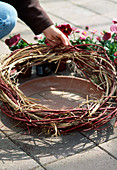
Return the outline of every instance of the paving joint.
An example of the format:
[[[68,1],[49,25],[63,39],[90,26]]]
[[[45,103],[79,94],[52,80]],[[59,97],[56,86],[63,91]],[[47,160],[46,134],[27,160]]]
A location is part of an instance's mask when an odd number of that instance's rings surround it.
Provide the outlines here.
[[[109,155],[115,159],[117,160],[117,157],[112,154],[108,151],[102,147],[100,145],[100,143],[97,143],[94,141],[92,139],[81,132],[79,133],[81,134],[87,138],[92,142],[99,148],[104,151]],[[115,138],[109,140],[106,142],[113,140]],[[105,143],[105,141],[101,143],[102,144],[103,143]],[[115,139],[117,138],[116,136]]]
[[[45,170],[46,170],[44,166],[34,157],[32,156],[24,149],[14,140],[2,130],[0,130],[8,139],[20,149],[27,155],[31,158],[37,163],[40,165],[38,166],[40,166]]]

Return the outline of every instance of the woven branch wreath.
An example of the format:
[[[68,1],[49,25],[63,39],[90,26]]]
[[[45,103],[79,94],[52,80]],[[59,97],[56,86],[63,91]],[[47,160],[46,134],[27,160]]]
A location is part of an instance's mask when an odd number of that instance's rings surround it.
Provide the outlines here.
[[[117,115],[117,108],[116,104],[117,100],[116,92],[117,88],[117,74],[116,70],[114,66],[111,62],[104,49],[98,45],[87,44],[83,45],[71,46],[65,47],[57,46],[53,48],[43,45],[35,45],[29,46],[23,49],[13,52],[9,55],[1,56],[0,61],[0,99],[2,102],[0,109],[8,116],[19,121],[23,121],[28,127],[31,126],[38,127],[47,132],[51,134],[52,133],[58,134],[67,132],[75,129],[79,130],[88,130],[93,129],[97,130],[101,126],[109,121]],[[23,94],[23,92],[18,88],[18,84],[17,75],[25,69],[32,66],[41,64],[46,61],[59,63],[62,59],[67,60],[72,60],[76,65],[76,69],[81,71],[88,80],[104,92],[100,99],[88,100],[82,103],[79,107],[69,110],[57,110],[49,109],[31,100]],[[22,70],[14,72],[19,64],[22,66]]]

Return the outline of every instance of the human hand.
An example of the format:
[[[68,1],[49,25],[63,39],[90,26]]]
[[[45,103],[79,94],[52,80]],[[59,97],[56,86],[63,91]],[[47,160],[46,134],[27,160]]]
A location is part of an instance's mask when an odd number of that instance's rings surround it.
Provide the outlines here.
[[[70,42],[68,38],[58,29],[53,25],[49,26],[51,27],[46,28],[43,32],[46,37],[48,42],[51,46],[56,46],[54,45],[58,44],[62,42],[62,44],[66,46],[71,44],[70,43]]]

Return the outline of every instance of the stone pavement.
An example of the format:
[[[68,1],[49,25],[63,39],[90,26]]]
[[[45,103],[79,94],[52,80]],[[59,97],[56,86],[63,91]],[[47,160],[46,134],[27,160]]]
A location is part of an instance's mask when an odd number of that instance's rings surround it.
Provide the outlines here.
[[[112,126],[105,130],[97,132],[98,131],[82,132],[73,132],[69,134],[56,137],[50,137],[40,134],[39,129],[31,129],[31,133],[29,136],[27,130],[22,123],[18,124],[16,121],[9,118],[1,112],[0,114],[0,170],[52,170],[116,170],[117,168],[117,129]],[[64,23],[68,23],[82,30],[87,24],[91,29],[96,28],[99,32],[105,30],[109,31],[110,27],[112,23],[112,19],[117,17],[117,0],[53,0],[40,0],[40,2],[54,22],[60,24]],[[35,42],[33,39],[34,35],[32,31],[19,19],[16,26],[10,34],[11,35],[20,33],[23,38],[30,43],[31,42]],[[0,55],[3,54],[10,53],[9,48],[5,45],[4,40],[10,36],[8,36],[0,40]]]

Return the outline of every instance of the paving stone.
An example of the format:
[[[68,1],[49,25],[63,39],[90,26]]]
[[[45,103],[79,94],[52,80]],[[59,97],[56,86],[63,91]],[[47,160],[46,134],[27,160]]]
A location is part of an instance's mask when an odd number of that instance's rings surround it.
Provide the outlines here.
[[[7,136],[18,132],[23,130],[27,128],[26,127],[24,123],[18,121],[11,118],[7,116],[2,112],[0,110],[0,130],[4,131],[4,132]]]
[[[116,5],[113,1],[102,0],[100,4],[100,1],[94,0],[89,0],[91,1],[87,0],[83,0],[85,1],[80,0],[76,1],[75,0],[71,0],[72,3],[79,6],[91,11],[97,14],[101,14],[103,17],[104,13],[106,13],[112,11],[116,11],[117,6]]]
[[[10,54],[10,50],[9,49],[5,43],[4,41],[0,41],[0,56],[3,55]]]
[[[76,132],[72,133],[68,135],[63,135],[56,137],[44,137],[44,135],[40,136],[37,134],[40,133],[38,130],[39,129],[31,129],[34,131],[31,131],[31,135],[25,135],[17,134],[10,136],[22,149],[32,157],[33,157],[38,161],[42,163],[40,164],[50,163],[59,159],[66,157],[70,155],[74,155],[75,154],[83,151],[93,147],[96,145],[90,141],[86,138],[80,134]]]
[[[0,130],[0,140],[5,137],[4,132],[3,134]]]
[[[94,148],[88,151],[80,153],[64,159],[58,161],[50,164],[48,164],[44,167],[48,170],[63,170],[61,169],[68,170],[72,170],[70,169],[77,170],[111,170],[109,169],[116,170],[117,168],[117,160],[110,156],[105,152],[97,147]]]
[[[117,146],[116,148],[117,142],[117,137],[114,139],[99,145],[100,146],[103,148],[105,148],[103,149],[107,151],[116,158],[116,162],[117,160]]]
[[[45,169],[50,170],[54,169],[59,170],[59,169],[68,170],[74,169],[75,170],[106,170],[110,169],[115,170],[117,169],[117,151],[116,147],[117,139],[117,128],[113,129],[112,125],[108,130],[98,132],[94,131],[86,132],[81,134],[74,132],[68,135],[64,135],[57,137],[47,137],[39,134],[41,133],[39,129],[31,129],[31,135],[23,135],[25,132],[28,133],[28,131],[24,131],[24,125],[18,124],[18,122],[14,120],[9,118],[4,114],[0,112],[0,129],[1,127],[0,136],[0,170],[22,169],[25,170],[30,169],[37,170],[41,170],[44,168],[39,166],[39,162],[45,165]],[[96,28],[99,32],[105,30],[110,31],[110,26],[112,23],[112,19],[116,18],[117,0],[102,0],[100,1],[92,0],[40,0],[40,2],[54,22],[60,24],[65,23],[69,23],[74,26],[78,26],[79,29],[83,29],[87,25],[89,25],[91,29]],[[34,35],[28,26],[20,20],[18,18],[18,23],[11,33],[0,41],[0,55],[9,53],[10,51],[4,42],[7,37],[20,33],[23,38],[30,43],[30,42],[35,43],[34,38],[33,40]],[[99,144],[99,147],[95,147],[94,143]],[[4,135],[8,135],[9,139]],[[14,143],[10,141],[13,139]],[[32,160],[35,159],[36,161]]]
[[[6,137],[2,135],[2,139],[0,136],[0,170],[10,170],[12,169],[17,170],[21,169],[19,170],[24,170],[31,169],[38,166],[40,170],[41,170],[40,168],[44,169],[41,167],[39,167],[39,164],[24,152],[19,148],[21,147],[19,147],[12,142]],[[0,131],[0,135],[1,137],[1,133]]]
[[[114,124],[115,120],[114,118],[113,120],[104,125],[105,126],[100,127],[100,128],[100,130],[98,131],[90,130],[92,131],[84,132],[80,132],[89,138],[90,139],[97,144],[98,144],[111,140],[115,138],[117,138],[117,128],[114,128]],[[101,130],[103,128],[105,130],[103,130]],[[107,128],[106,127],[109,127]]]
[[[106,18],[110,18],[112,20],[114,17],[115,19],[117,15],[116,15],[115,11],[112,10],[112,11],[105,13],[102,15],[106,17]],[[111,24],[113,24],[112,22]],[[117,1],[116,0],[116,2],[117,2]],[[116,5],[117,7],[117,4]]]
[[[58,1],[58,5],[57,2],[43,3],[43,5],[45,9],[48,13],[49,14],[51,14],[51,17],[54,16],[63,20],[65,20],[66,23],[70,23],[71,24],[82,28],[82,29],[87,25],[88,25],[93,29],[98,27],[99,31],[102,31],[106,29],[110,29],[110,25],[112,21],[113,17],[114,16],[107,18],[107,16],[103,16],[95,12],[91,12],[90,8],[89,10],[87,5],[87,9],[84,2],[85,1],[74,1],[73,0],[71,4],[70,2],[72,1],[67,2],[68,1],[62,1],[60,4]],[[87,0],[86,3],[87,4],[92,3],[95,6],[96,1],[89,2],[89,0]],[[83,6],[81,7],[76,4],[83,3]],[[57,5],[56,6],[53,4],[57,4]],[[74,13],[71,11],[75,11]],[[52,6],[53,8],[49,7]],[[59,11],[58,9],[59,7]],[[100,30],[99,28],[100,26]],[[74,5],[75,4],[77,5]]]
[[[52,15],[53,13],[53,15],[68,21],[72,23],[73,22],[77,21],[76,23],[78,22],[78,18],[81,18],[79,17],[84,18],[85,16],[85,18],[89,16],[92,17],[90,16],[94,15],[94,13],[88,10],[81,8],[77,6],[73,5],[70,3],[66,1],[62,1],[61,3],[57,2],[51,2],[46,4],[45,2],[44,7],[44,8],[47,12],[48,13]],[[74,10],[74,14],[73,12]]]

